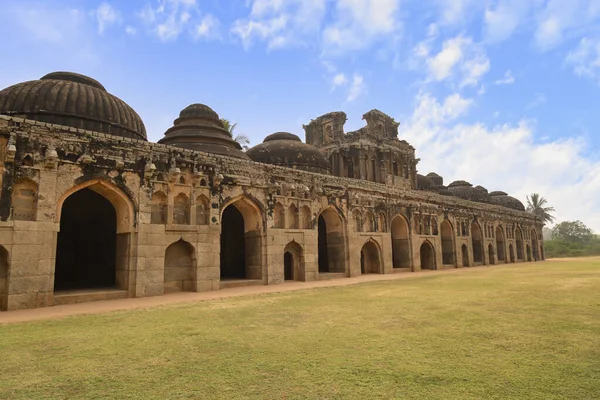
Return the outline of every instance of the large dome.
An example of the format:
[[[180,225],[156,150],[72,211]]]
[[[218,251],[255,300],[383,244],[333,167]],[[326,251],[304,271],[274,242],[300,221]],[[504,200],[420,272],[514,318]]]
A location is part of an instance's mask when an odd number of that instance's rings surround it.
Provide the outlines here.
[[[230,132],[226,130],[217,113],[208,106],[203,104],[191,104],[180,112],[179,118],[174,121],[174,125],[166,131],[165,136],[158,141],[160,143],[177,147],[210,153],[245,159],[249,158],[241,149],[240,144],[233,140]]]
[[[146,131],[140,116],[127,104],[115,96],[107,92],[103,85],[90,77],[70,72],[54,72],[44,76],[39,80],[23,82],[6,88],[0,91],[0,114],[20,117],[34,120],[136,139],[146,140]]]
[[[463,180],[458,180],[460,181],[455,181],[448,185],[448,190],[455,196],[467,200],[478,202],[490,203],[489,196],[485,188],[480,187],[473,187],[470,183]]]
[[[525,211],[525,207],[522,202],[515,198],[508,195],[504,192],[500,191],[495,191],[490,193],[491,202],[494,204],[513,209],[521,211]]]
[[[287,132],[277,132],[266,137],[262,143],[248,150],[247,154],[252,160],[263,163],[277,165],[325,174],[329,174],[331,170],[330,165],[325,156],[315,147],[302,142],[298,136]]]

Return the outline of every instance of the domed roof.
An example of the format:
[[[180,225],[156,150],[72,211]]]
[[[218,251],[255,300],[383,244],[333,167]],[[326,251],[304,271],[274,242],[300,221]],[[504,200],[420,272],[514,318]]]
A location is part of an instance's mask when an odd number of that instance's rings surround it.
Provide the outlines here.
[[[443,177],[434,172],[431,172],[426,175],[427,179],[428,178],[438,186],[443,186]]]
[[[287,132],[276,132],[266,137],[262,143],[255,146],[247,151],[247,154],[252,160],[263,163],[277,165],[325,174],[329,174],[331,170],[330,164],[324,154],[315,147],[302,142],[298,136]]]
[[[489,203],[489,196],[485,188],[481,187],[473,187],[470,183],[463,180],[458,180],[460,181],[455,181],[448,185],[448,190],[455,196],[464,199],[478,202]]]
[[[94,79],[86,76],[70,72],[52,72],[37,80],[20,83],[6,88],[0,91],[0,114],[15,116],[39,121],[136,139],[146,140],[146,132],[145,127],[139,115],[127,104],[115,96],[107,92],[103,85]]]
[[[490,194],[491,200],[492,203],[498,205],[520,211],[525,211],[525,207],[522,202],[515,198],[507,195],[505,192],[495,191]]]
[[[437,185],[430,178],[420,174],[417,174],[417,189],[422,190],[437,190]]]
[[[158,141],[160,143],[193,150],[239,158],[248,159],[248,156],[243,152],[240,144],[233,140],[231,133],[225,129],[216,112],[206,105],[202,104],[192,104],[181,111],[178,118],[174,121],[174,125],[166,131],[165,136]]]

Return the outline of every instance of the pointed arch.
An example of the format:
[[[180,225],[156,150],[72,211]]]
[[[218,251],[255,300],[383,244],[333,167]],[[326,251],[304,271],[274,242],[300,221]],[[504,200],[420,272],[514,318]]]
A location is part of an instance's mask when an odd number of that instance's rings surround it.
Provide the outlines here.
[[[13,185],[11,202],[12,200],[12,220],[31,221],[36,220],[37,212],[38,188],[38,184],[32,180],[27,178],[23,178],[16,181]]]
[[[274,228],[278,229],[282,229],[285,228],[285,211],[283,205],[279,202],[277,202],[274,207],[273,211],[274,219]]]
[[[298,209],[295,204],[292,203],[288,208],[287,218],[286,218],[289,230],[290,229],[299,229],[298,216]]]
[[[335,273],[346,272],[346,249],[345,224],[341,214],[337,208],[330,206],[321,211],[318,218],[318,265],[320,273]]]
[[[357,209],[354,209],[352,214],[353,216],[354,228],[355,232],[362,232],[363,230],[362,216],[361,212]]]
[[[435,252],[433,244],[427,240],[427,241],[423,242],[420,248],[420,254],[421,270],[436,270],[435,259]]]
[[[242,195],[230,200],[223,205],[220,217],[221,229],[221,237],[220,264],[221,279],[262,279],[262,255],[264,243],[263,236],[263,216],[261,207],[246,196]]]
[[[377,231],[380,232],[387,232],[387,228],[386,217],[384,213],[379,213],[378,216],[378,227]]]
[[[196,199],[196,225],[206,225],[210,224],[210,204],[209,200],[205,195],[201,194]]]
[[[488,251],[489,265],[494,265],[495,263],[495,255],[494,246],[490,243],[488,246]]]
[[[284,251],[284,280],[293,280],[298,281],[303,280],[304,272],[304,257],[303,248],[296,241],[291,241],[285,246]]]
[[[365,215],[364,228],[363,230],[366,232],[374,232],[374,226],[375,226],[373,213],[371,211],[367,211]]]
[[[308,206],[304,205],[301,209],[302,230],[303,229],[312,229],[312,218],[310,209]]]
[[[537,232],[535,228],[531,228],[530,233],[531,237],[532,251],[533,260],[535,261],[539,261],[540,257],[539,256],[539,245],[538,236]]]
[[[410,268],[410,239],[408,223],[406,218],[402,214],[398,214],[392,219],[391,226],[392,254],[393,264],[393,268]]]
[[[474,264],[479,264],[483,263],[483,238],[482,231],[480,225],[476,222],[471,223],[471,236],[472,242],[473,260]]]
[[[502,262],[506,262],[506,249],[505,245],[506,241],[504,231],[501,225],[497,226],[495,232],[496,246],[498,263]]]
[[[382,273],[381,258],[381,250],[379,245],[375,240],[369,239],[362,246],[360,254],[360,258],[361,274],[368,274],[372,273],[377,274]]]
[[[161,191],[156,191],[158,192],[153,193],[151,200],[151,224],[167,224],[167,210],[168,212],[167,198],[166,194]]]
[[[173,213],[173,223],[181,225],[188,225],[190,221],[190,200],[188,196],[184,193],[180,193],[174,198]]]
[[[454,234],[454,230],[450,222],[446,218],[441,224],[441,233],[442,255],[442,261],[443,265],[455,265],[455,257]]]
[[[181,239],[168,246],[165,252],[164,271],[164,293],[188,291],[195,291],[196,271],[196,252],[194,248],[190,243]]]
[[[516,251],[516,258],[519,262],[524,260],[524,249],[523,244],[524,246],[523,235],[521,230],[518,226],[515,230],[515,235],[516,243],[515,241]]]

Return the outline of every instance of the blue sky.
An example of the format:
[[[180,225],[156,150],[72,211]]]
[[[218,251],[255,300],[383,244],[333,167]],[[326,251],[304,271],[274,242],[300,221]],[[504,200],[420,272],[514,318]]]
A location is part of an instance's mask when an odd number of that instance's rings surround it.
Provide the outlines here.
[[[556,207],[558,220],[580,220],[600,232],[600,137],[596,134],[600,121],[600,0],[152,0],[105,1],[61,0],[47,1],[0,0],[0,34],[4,37],[0,79],[0,87],[36,78],[55,70],[70,70],[97,78],[108,90],[130,104],[143,118],[151,141],[159,140],[183,107],[196,102],[208,104],[222,116],[238,123],[238,130],[249,135],[254,145],[274,131],[289,131],[304,137],[302,126],[323,113],[340,110],[348,113],[347,131],[362,127],[361,114],[375,107],[401,122],[399,137],[416,146],[421,173],[438,172],[447,183],[460,178],[493,190],[504,190],[524,201],[527,194],[537,191]]]

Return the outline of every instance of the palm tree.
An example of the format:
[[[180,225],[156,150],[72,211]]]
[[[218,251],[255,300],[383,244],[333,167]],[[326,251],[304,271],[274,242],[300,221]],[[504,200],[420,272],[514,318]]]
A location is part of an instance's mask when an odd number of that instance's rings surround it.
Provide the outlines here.
[[[249,137],[245,134],[235,134],[234,136],[234,131],[237,126],[237,123],[233,123],[227,119],[222,118],[221,121],[223,124],[225,129],[228,130],[234,140],[241,146],[243,151],[249,150],[250,141]]]
[[[542,197],[540,197],[538,193],[534,193],[527,197],[527,211],[532,213],[536,215],[541,219],[544,224],[552,222],[555,219],[550,213],[555,211],[554,207],[543,207],[547,204],[547,200]]]

